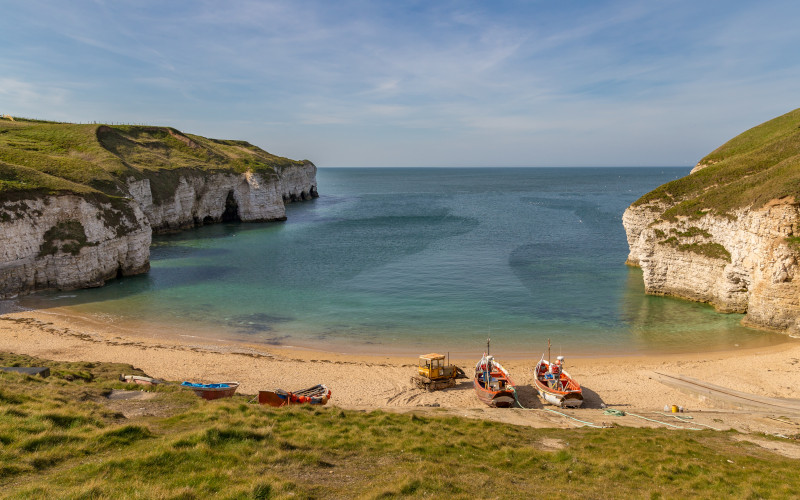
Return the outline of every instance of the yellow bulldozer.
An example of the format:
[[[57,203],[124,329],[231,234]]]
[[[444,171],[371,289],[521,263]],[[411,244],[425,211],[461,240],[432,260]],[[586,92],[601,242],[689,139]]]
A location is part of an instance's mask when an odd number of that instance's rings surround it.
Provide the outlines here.
[[[411,377],[411,382],[421,389],[425,389],[431,391],[452,387],[456,385],[456,379],[463,378],[467,378],[465,372],[457,366],[449,364],[449,358],[446,362],[445,356],[435,353],[432,353],[419,356],[418,371],[418,375]]]

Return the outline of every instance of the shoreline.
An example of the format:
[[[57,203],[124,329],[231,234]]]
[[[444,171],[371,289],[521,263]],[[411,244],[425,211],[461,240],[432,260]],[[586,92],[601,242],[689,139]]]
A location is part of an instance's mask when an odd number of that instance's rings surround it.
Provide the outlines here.
[[[488,408],[475,397],[471,379],[460,381],[455,388],[430,393],[413,387],[409,378],[416,373],[417,357],[391,353],[383,355],[348,354],[226,341],[167,339],[110,333],[108,326],[100,322],[90,323],[39,310],[0,314],[0,343],[2,350],[62,361],[118,362],[131,364],[154,377],[172,381],[215,382],[235,380],[240,382],[239,394],[257,394],[258,390],[278,388],[296,390],[321,383],[328,385],[333,394],[330,405],[355,410],[413,411],[434,412],[536,427],[574,427],[583,425],[551,412],[530,410],[555,409],[541,403],[532,386],[532,367],[539,358],[515,359],[504,356],[502,350],[492,351],[517,381],[521,408],[508,410]],[[632,426],[653,425],[641,420],[604,416],[601,410],[605,406],[621,409],[629,413],[656,415],[667,405],[683,406],[698,424],[747,432],[766,432],[790,435],[800,432],[800,423],[781,423],[758,411],[727,410],[712,401],[681,392],[657,381],[654,372],[689,376],[729,388],[769,397],[800,399],[800,341],[789,339],[786,343],[773,346],[707,353],[580,358],[567,356],[566,369],[584,388],[585,408],[562,412],[590,421]],[[468,375],[482,353],[476,352],[469,356],[451,354],[451,362],[465,369]],[[674,420],[662,415],[661,420]]]
[[[273,339],[265,338],[237,332],[218,325],[202,325],[166,324],[143,319],[140,325],[134,320],[106,314],[94,315],[74,311],[70,306],[59,306],[43,308],[27,308],[11,302],[4,310],[0,307],[0,318],[5,314],[25,314],[46,317],[54,322],[72,324],[78,327],[100,331],[107,335],[114,335],[151,341],[172,341],[191,343],[246,345],[259,349],[299,352],[312,352],[324,357],[328,355],[385,358],[408,358],[414,360],[418,355],[428,352],[449,353],[452,359],[473,358],[478,359],[486,346],[486,339],[469,344],[475,349],[464,349],[464,340],[459,340],[459,350],[448,349],[444,344],[452,345],[454,338],[444,338],[439,342],[432,341],[421,344],[364,343],[357,345],[341,340],[332,341],[327,339],[295,339],[289,343],[282,343],[291,333],[278,330],[274,332]],[[612,348],[599,349],[588,345],[571,347],[566,351],[555,337],[552,349],[553,356],[564,355],[571,360],[600,359],[653,358],[702,356],[767,350],[794,343],[800,344],[800,338],[770,332],[771,338],[763,337],[739,344],[690,347],[684,350],[663,350],[633,349],[626,351]],[[537,350],[519,349],[516,344],[504,344],[500,334],[494,333],[493,337],[492,353],[500,353],[503,359],[518,361],[538,361],[547,349]],[[196,335],[188,334],[187,330],[200,333]]]
[[[0,312],[0,317],[26,317],[52,323],[57,326],[90,331],[105,338],[123,337],[134,341],[191,346],[198,344],[210,349],[215,345],[224,346],[223,350],[228,350],[234,346],[260,351],[280,353],[285,356],[303,359],[316,359],[337,360],[341,358],[410,360],[414,362],[421,351],[412,347],[381,344],[387,350],[381,353],[355,347],[348,351],[346,346],[335,343],[324,344],[318,348],[301,345],[286,345],[254,341],[245,337],[234,336],[215,338],[203,335],[191,335],[162,329],[156,334],[145,328],[146,333],[136,333],[131,326],[122,326],[100,319],[65,311],[62,307],[47,309],[25,309],[4,314]],[[565,354],[570,361],[587,361],[600,363],[627,360],[640,363],[685,360],[700,361],[712,356],[730,357],[769,352],[779,352],[796,344],[800,349],[800,339],[786,335],[785,342],[755,346],[712,349],[701,352],[697,351],[648,353],[630,352],[602,352],[591,354]],[[531,362],[535,364],[542,355],[534,352],[505,352],[495,344],[492,349],[493,353],[504,359],[520,363]],[[486,344],[479,344],[476,350],[450,351],[451,359],[461,361],[480,358]],[[563,354],[562,348],[554,345],[552,349],[553,356]]]

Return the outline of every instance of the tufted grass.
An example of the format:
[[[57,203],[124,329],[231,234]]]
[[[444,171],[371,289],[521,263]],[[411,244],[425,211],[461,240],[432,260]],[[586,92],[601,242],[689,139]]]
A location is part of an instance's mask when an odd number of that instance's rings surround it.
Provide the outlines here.
[[[680,216],[695,218],[709,212],[719,216],[731,216],[736,209],[747,207],[761,207],[771,200],[791,197],[800,202],[800,108],[750,129],[727,142],[702,159],[699,164],[709,165],[693,174],[663,185],[641,197],[634,205],[665,203],[669,206],[658,218],[666,220],[674,220]]]
[[[176,386],[160,387],[156,400],[163,415],[125,418],[109,409],[104,395],[112,389],[135,388],[115,380],[118,372],[137,373],[130,366],[99,363],[61,363],[0,353],[0,364],[21,363],[50,367],[54,374],[46,380],[0,371],[0,496],[4,498],[447,498],[530,498],[551,495],[567,498],[789,498],[800,492],[800,477],[796,473],[797,461],[774,455],[749,443],[736,441],[731,432],[666,430],[619,427],[604,429],[536,429],[447,416],[389,413],[381,411],[347,411],[332,407],[314,408],[309,406],[278,409],[251,404],[245,396],[207,402]]]
[[[235,173],[256,172],[269,177],[289,166],[305,163],[273,155],[244,141],[218,140],[183,133],[168,127],[121,125],[117,126],[47,122],[36,120],[17,119],[16,121],[0,120],[0,193],[6,199],[39,193],[71,192],[79,194],[96,193],[114,197],[125,196],[124,182],[130,178],[151,180],[156,201],[173,192],[178,178],[193,173],[199,176],[208,171],[221,171]]]

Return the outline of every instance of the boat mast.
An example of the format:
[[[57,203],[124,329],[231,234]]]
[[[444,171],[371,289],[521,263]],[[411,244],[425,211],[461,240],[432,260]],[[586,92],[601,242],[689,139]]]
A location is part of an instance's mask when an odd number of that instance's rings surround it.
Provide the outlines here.
[[[490,349],[490,339],[491,338],[487,337],[487,350],[486,354],[485,373],[484,379],[485,383],[485,389],[490,389],[491,370],[489,357]]]
[[[551,343],[549,337],[548,340],[548,363],[551,363]]]

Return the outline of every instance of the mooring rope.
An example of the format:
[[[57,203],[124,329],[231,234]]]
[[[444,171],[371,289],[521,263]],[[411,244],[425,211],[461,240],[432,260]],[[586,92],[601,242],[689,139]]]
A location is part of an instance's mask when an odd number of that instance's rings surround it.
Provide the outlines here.
[[[547,411],[555,413],[579,422],[587,426],[595,428],[605,428],[602,426],[600,426],[593,423],[581,420],[564,413],[554,410],[547,408],[543,408],[539,409],[535,408],[525,408],[520,402],[518,398],[517,392],[515,386],[512,390],[514,395],[515,401],[520,408],[524,410],[533,411]]]
[[[684,427],[652,419],[631,413],[626,414],[632,416],[639,418],[649,421],[665,425],[679,429],[690,430],[703,430],[698,428]]]
[[[685,427],[664,422],[616,409],[609,408],[604,411],[604,415],[623,416],[628,415],[648,421],[664,425],[678,429],[687,430],[694,430],[699,431],[704,429],[692,427]],[[585,426],[596,428],[604,428],[604,427],[593,423],[582,420],[562,412],[547,408],[526,408],[520,403],[517,392],[514,386],[513,391],[515,401],[520,409],[531,411],[546,411],[554,413],[579,422]],[[682,421],[692,419],[692,417],[688,416],[666,415],[675,417]],[[695,425],[700,425],[715,430],[721,430],[708,425],[696,422],[691,423]]]
[[[546,408],[542,408],[542,410],[543,410],[555,413],[571,419],[575,420],[584,424],[587,426],[595,428],[605,428],[602,426],[598,425],[578,419],[569,415],[552,409]]]
[[[668,416],[676,418],[682,421],[689,420],[693,420],[693,417],[691,416],[674,415],[661,412],[658,412],[665,416]],[[693,425],[699,425],[717,431],[721,431],[721,429],[705,424],[698,422],[692,422]]]

